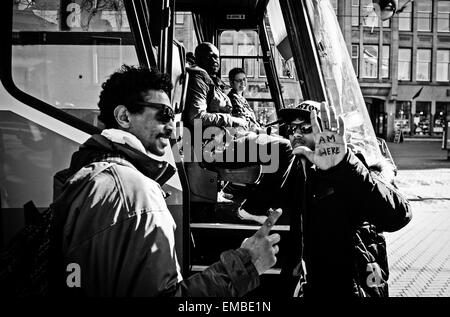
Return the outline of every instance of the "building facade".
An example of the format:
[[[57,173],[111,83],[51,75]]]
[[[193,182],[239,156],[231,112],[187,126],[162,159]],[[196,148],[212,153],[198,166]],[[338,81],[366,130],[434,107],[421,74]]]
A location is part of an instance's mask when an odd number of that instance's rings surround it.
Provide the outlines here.
[[[450,0],[399,0],[398,12],[390,20],[381,21],[377,14],[379,7],[370,0],[330,0],[338,19],[377,136],[392,140],[396,130],[402,130],[404,134],[414,137],[438,137],[442,136],[446,116],[450,114]],[[226,82],[228,71],[233,67],[242,67],[247,71],[249,79],[246,98],[253,99],[254,110],[268,121],[276,115],[273,105],[256,99],[270,96],[260,55],[258,37],[254,30],[242,30],[240,31],[226,31],[219,36],[219,47],[222,57],[222,77]],[[289,106],[303,100],[298,85],[294,63],[284,59],[274,50],[275,62],[282,86],[285,105]],[[176,16],[175,38],[184,44],[186,51],[193,51],[197,44],[190,14],[178,12]],[[246,55],[245,59],[238,58]]]
[[[389,21],[380,21],[376,13],[378,9],[370,0],[330,0],[333,5],[353,62],[354,67],[377,135],[391,140],[396,129],[401,129],[405,134],[417,137],[437,137],[442,136],[446,116],[450,114],[450,0],[399,0],[398,12]]]

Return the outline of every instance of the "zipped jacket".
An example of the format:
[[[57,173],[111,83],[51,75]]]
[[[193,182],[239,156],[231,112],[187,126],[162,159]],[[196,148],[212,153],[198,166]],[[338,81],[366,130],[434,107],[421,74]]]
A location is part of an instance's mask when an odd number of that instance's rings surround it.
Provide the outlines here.
[[[231,250],[222,253],[219,261],[200,273],[195,274],[184,280],[181,275],[175,248],[175,223],[164,199],[164,193],[160,187],[175,171],[169,164],[158,162],[126,145],[115,143],[97,134],[87,141],[73,157],[70,170],[75,172],[67,181],[62,189],[62,194],[54,204],[56,212],[53,235],[54,265],[56,272],[54,279],[54,289],[61,294],[73,292],[66,284],[69,273],[65,270],[72,264],[76,264],[80,269],[81,283],[80,287],[74,287],[78,294],[93,296],[241,296],[259,285],[259,277],[248,250],[243,249]],[[64,199],[71,196],[70,202]]]
[[[301,275],[306,275],[306,283],[304,289],[304,296],[319,296],[350,297],[354,295],[353,269],[354,265],[354,247],[353,236],[357,227],[366,221],[375,226],[379,232],[394,232],[404,227],[412,218],[411,208],[407,199],[392,185],[369,171],[367,165],[349,150],[342,162],[336,166],[326,171],[315,169],[309,164],[303,165],[299,158],[295,163],[294,167],[298,173],[293,172],[288,186],[291,190],[290,194],[296,191],[298,199],[290,214],[291,228],[288,256],[283,265],[282,278],[287,286],[287,292],[292,296],[295,287]],[[301,264],[301,260],[305,260],[305,271]]]

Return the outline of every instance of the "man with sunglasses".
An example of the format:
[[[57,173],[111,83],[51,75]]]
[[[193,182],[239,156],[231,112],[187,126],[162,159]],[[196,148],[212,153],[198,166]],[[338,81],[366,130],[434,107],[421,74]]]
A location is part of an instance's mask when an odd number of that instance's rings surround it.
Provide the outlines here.
[[[354,233],[356,226],[366,221],[376,226],[377,230],[390,232],[398,230],[407,224],[412,217],[408,201],[388,182],[371,173],[362,155],[349,149],[345,136],[345,125],[342,116],[337,116],[335,109],[323,102],[305,101],[294,108],[282,109],[279,114],[279,122],[287,126],[287,134],[297,157],[286,186],[284,211],[288,210],[290,219],[290,239],[282,251],[289,255],[283,262],[280,287],[286,292],[286,296],[324,297],[322,296],[345,297],[361,296],[355,273]],[[367,272],[370,287],[383,289],[387,288],[386,276],[379,271]]]
[[[176,169],[162,159],[174,128],[174,115],[168,94],[171,89],[170,77],[157,71],[123,65],[121,70],[113,74],[103,85],[99,103],[100,113],[99,118],[105,125],[106,129],[87,140],[73,156],[69,169],[59,174],[58,178],[67,177],[62,191],[52,206],[54,213],[51,238],[51,277],[50,290],[53,295],[121,296],[241,296],[259,285],[259,275],[275,264],[278,250],[277,244],[280,238],[278,234],[269,235],[270,230],[281,214],[279,210],[272,211],[267,220],[255,234],[244,241],[239,249],[222,252],[219,261],[202,272],[183,280],[175,251],[175,223],[165,201],[165,194],[160,187],[176,173]],[[72,267],[78,267],[78,280],[71,273]]]

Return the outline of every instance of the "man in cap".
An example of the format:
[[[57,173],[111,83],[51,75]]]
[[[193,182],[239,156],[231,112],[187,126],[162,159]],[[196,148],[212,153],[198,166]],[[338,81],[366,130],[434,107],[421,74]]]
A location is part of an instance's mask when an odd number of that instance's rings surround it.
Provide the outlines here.
[[[349,148],[344,136],[345,126],[343,118],[337,115],[334,107],[330,107],[324,102],[306,101],[294,108],[281,110],[279,114],[280,121],[288,126],[287,132],[297,158],[287,184],[286,194],[291,207],[286,210],[296,210],[290,214],[291,228],[288,254],[288,258],[284,261],[282,275],[283,285],[290,285],[287,289],[290,295],[314,297],[329,294],[346,297],[358,296],[358,286],[354,278],[354,247],[353,238],[354,228],[365,221],[375,225],[378,230],[390,232],[398,230],[407,224],[412,217],[408,201],[390,184],[370,172],[362,156],[356,156]],[[387,286],[384,276],[376,276],[373,287],[383,287]]]

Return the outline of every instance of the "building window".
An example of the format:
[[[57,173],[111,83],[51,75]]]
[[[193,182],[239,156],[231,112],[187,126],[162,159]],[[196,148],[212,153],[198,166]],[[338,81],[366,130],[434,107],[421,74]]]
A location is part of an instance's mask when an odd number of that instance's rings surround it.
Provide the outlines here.
[[[359,4],[359,0],[352,0],[352,4],[351,2],[352,8],[352,26],[359,26],[359,9],[360,5]]]
[[[352,62],[356,75],[359,76],[359,45],[352,45],[351,47],[352,49],[351,54]]]
[[[371,27],[371,28],[380,26],[379,25],[379,18],[375,10],[374,4],[373,4],[372,0],[362,0],[362,13],[361,11],[363,26]]]
[[[405,133],[410,133],[410,129],[411,107],[411,102],[407,101],[397,101],[396,106],[396,110],[394,124],[396,129],[402,130]]]
[[[449,32],[450,30],[450,1],[438,1],[438,12],[437,16],[438,20],[438,31],[441,32]]]
[[[413,133],[416,135],[426,135],[430,134],[431,130],[430,129],[431,107],[431,102],[416,102],[416,112],[413,121],[414,125],[413,126]]]
[[[399,50],[398,63],[398,80],[411,80],[411,49],[409,48],[400,48]]]
[[[418,81],[430,81],[431,59],[431,49],[418,49],[417,52],[417,59],[416,80]]]
[[[420,31],[431,31],[432,29],[432,9],[433,5],[432,1],[428,0],[419,0],[417,3],[417,15],[418,19],[417,30]]]
[[[185,13],[183,12],[177,12],[175,15],[175,23],[178,24],[183,24],[184,22],[184,17]]]
[[[437,50],[437,58],[436,77],[436,81],[440,81],[447,82],[450,80],[449,76],[450,62],[450,51],[448,50]]]
[[[388,45],[383,45],[382,60],[382,78],[389,78],[390,64],[390,46]]]
[[[362,78],[377,78],[378,76],[378,46],[374,45],[364,45],[363,54],[363,63],[361,72]]]
[[[412,30],[411,26],[412,16],[412,3],[409,3],[399,15],[399,30],[404,31],[410,31]]]
[[[447,114],[450,109],[450,103],[446,102],[436,102],[436,111],[434,116],[433,125],[433,134],[436,135],[442,135],[445,128],[445,119]]]

